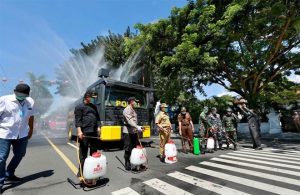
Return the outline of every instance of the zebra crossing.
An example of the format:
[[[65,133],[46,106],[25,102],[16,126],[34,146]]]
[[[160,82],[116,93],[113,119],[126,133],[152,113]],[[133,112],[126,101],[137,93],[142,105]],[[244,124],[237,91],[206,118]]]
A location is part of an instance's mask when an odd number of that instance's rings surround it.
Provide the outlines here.
[[[295,195],[300,195],[300,151],[292,150],[284,150],[269,148],[265,148],[259,152],[252,149],[244,149],[220,155],[195,165],[191,165],[181,170],[174,171],[160,177],[147,180],[136,185],[120,189],[111,193],[114,195],[129,195],[152,194],[182,195],[199,194],[245,195],[249,194],[264,195],[270,194]]]

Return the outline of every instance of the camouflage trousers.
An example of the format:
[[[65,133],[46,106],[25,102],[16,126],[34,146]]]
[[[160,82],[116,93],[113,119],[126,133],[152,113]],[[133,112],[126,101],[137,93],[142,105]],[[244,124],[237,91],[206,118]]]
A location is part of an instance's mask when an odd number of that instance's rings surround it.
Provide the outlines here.
[[[233,131],[226,131],[226,144],[229,145],[231,143],[235,142],[236,144],[237,140],[237,134],[235,130]]]
[[[159,133],[160,143],[160,147],[159,152],[161,157],[164,157],[165,155],[165,148],[166,142],[167,144],[170,138],[171,133],[171,129],[169,128],[164,128],[164,130],[160,130]]]

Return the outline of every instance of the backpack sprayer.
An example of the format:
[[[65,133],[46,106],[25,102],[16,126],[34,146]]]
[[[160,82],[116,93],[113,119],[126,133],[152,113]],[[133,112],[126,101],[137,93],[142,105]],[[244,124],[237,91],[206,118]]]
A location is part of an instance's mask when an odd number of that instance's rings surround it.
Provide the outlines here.
[[[147,155],[146,150],[142,145],[140,141],[138,132],[136,132],[137,136],[137,138],[139,145],[138,145],[131,151],[130,162],[132,167],[136,167],[135,168],[130,170],[131,174],[132,173],[136,174],[144,171],[148,169],[148,159]],[[115,156],[124,167],[126,167],[125,166],[121,160],[120,160],[118,156]],[[118,167],[120,169],[124,171],[125,172],[129,172],[129,171],[124,170]],[[144,167],[144,168],[141,167],[145,166]]]
[[[100,181],[101,177],[102,177],[106,174],[107,168],[106,163],[107,165],[106,156],[102,154],[99,152],[95,152],[91,155],[93,156],[89,156],[85,159],[84,166],[83,168],[80,161],[79,153],[79,149],[78,148],[77,150],[77,158],[79,165],[80,181],[79,183],[75,183],[74,181],[69,178],[67,179],[70,184],[75,188],[78,189],[82,188],[86,191],[91,191],[89,190],[85,190],[85,187],[92,188],[94,188],[90,190],[93,190],[101,187],[105,185],[108,181],[107,182],[108,179],[101,184]],[[99,137],[87,136],[82,136],[86,139],[99,139]],[[79,139],[77,136],[77,147],[79,148]],[[80,186],[79,188],[75,186]]]

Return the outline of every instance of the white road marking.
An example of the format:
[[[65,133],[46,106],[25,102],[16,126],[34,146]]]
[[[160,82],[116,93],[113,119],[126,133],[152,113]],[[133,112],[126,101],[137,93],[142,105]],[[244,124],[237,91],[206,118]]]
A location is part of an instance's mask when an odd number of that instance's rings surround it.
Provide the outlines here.
[[[117,191],[112,192],[112,195],[141,195],[129,187],[127,187],[122,189],[121,189]]]
[[[235,176],[228,174],[223,173],[207,169],[194,166],[190,166],[186,168],[186,169],[211,176],[229,181],[247,186],[258,189],[270,192],[277,194],[284,195],[295,195],[299,194],[299,192],[285,188],[280,187],[273,185],[267,184],[244,178]]]
[[[219,164],[205,161],[199,164],[206,165],[212,167],[218,168],[231,171],[250,175],[267,179],[272,180],[289,184],[297,185],[297,187],[300,183],[300,180],[294,179],[289,178],[275,175],[259,172],[235,167],[224,165]]]
[[[78,147],[77,146],[73,144],[68,142],[67,144],[74,148],[78,150]]]
[[[273,152],[270,150],[265,151],[267,150],[255,150],[257,151],[246,149],[242,149],[244,150],[240,150],[240,151],[247,152],[251,152],[251,153],[253,152],[261,154],[271,154],[282,157],[290,157],[298,159],[300,159],[300,156],[295,155],[297,154],[293,154],[279,153],[275,151]],[[236,151],[236,152],[240,152],[238,151]]]
[[[177,187],[169,184],[163,181],[156,178],[149,180],[142,182],[149,186],[155,189],[164,194],[169,195],[192,195],[192,194]]]
[[[176,171],[167,175],[169,176],[185,182],[189,183],[198,187],[200,187],[209,191],[210,191],[223,195],[248,195],[248,194],[231,188],[214,183],[207,181],[182,173]]]
[[[280,167],[289,168],[300,170],[300,167],[295,165],[296,166],[292,165],[284,164],[280,163],[268,162],[269,161],[256,160],[248,158],[236,157],[237,156],[225,155],[220,155],[220,157],[221,157],[237,160],[241,160],[249,162],[259,163],[264,164],[272,165]]]
[[[251,155],[250,154],[248,155],[244,154],[232,153],[226,153],[229,155],[244,157],[258,159],[265,160],[269,160],[281,163],[286,163],[300,165],[300,162],[291,161],[287,160],[276,159],[275,157],[263,157]]]
[[[270,154],[263,153],[251,152],[241,151],[237,151],[233,153],[246,154],[247,154],[255,156],[260,156],[273,157],[275,159],[282,159],[289,160],[300,161],[300,158],[288,157],[278,156],[277,154],[273,154],[269,153]]]
[[[234,160],[230,160],[219,158],[212,158],[211,160],[219,162],[230,163],[235,165],[239,165],[249,167],[255,168],[263,170],[272,171],[278,173],[282,173],[290,175],[299,176],[300,176],[300,172],[293,171],[284,169],[276,168],[268,166],[264,166],[255,164],[241,162]]]

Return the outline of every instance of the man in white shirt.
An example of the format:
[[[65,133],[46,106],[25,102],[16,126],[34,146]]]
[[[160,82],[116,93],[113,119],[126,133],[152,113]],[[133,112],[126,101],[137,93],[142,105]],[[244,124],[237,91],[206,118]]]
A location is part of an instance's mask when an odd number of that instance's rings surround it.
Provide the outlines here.
[[[5,180],[13,182],[17,182],[23,180],[20,178],[15,176],[14,172],[20,163],[22,159],[25,155],[28,141],[32,136],[34,119],[34,100],[29,97],[30,87],[26,84],[18,84],[14,90],[14,94],[0,97],[0,195],[3,192],[2,188]],[[12,147],[14,156],[12,158],[6,169],[6,161],[9,155],[10,149],[11,145]]]

